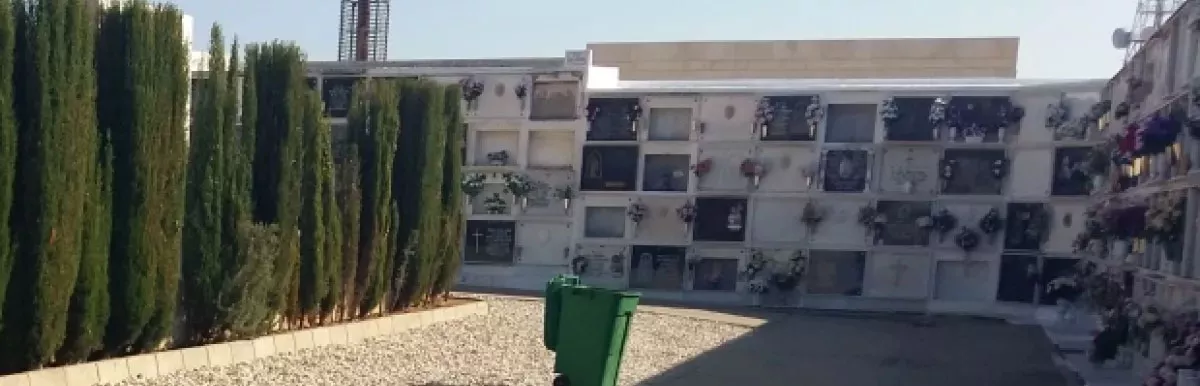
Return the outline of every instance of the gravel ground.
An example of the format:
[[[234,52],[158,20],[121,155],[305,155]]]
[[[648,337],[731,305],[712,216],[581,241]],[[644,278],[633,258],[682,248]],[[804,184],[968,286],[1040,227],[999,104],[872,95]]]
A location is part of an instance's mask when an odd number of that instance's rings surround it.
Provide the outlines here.
[[[542,345],[542,326],[543,304],[536,301],[484,296],[490,307],[489,314],[426,327],[346,346],[327,346],[221,368],[210,368],[173,374],[148,380],[131,380],[118,384],[122,386],[325,386],[414,386],[549,385],[552,379],[553,356]],[[642,312],[635,316],[620,379],[620,385],[634,385],[742,335],[751,329],[721,323],[681,317]]]

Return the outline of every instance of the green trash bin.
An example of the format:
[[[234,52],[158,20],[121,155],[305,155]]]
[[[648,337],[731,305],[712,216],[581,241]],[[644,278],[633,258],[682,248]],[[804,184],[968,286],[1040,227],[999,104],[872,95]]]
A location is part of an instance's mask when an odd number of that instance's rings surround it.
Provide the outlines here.
[[[563,289],[570,286],[575,286],[580,284],[580,280],[577,276],[562,274],[549,281],[546,286],[545,297],[544,332],[543,338],[545,347],[551,351],[555,351],[559,328],[562,303],[562,299],[561,294]]]
[[[561,288],[561,315],[559,320],[556,346],[555,371],[557,375],[553,386],[613,386],[617,383],[622,358],[631,322],[641,294],[576,285]]]

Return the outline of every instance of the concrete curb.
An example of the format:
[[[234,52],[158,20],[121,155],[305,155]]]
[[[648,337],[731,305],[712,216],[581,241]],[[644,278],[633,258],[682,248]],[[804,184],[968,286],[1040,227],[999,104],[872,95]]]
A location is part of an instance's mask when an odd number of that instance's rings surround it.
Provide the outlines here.
[[[488,304],[483,301],[474,301],[469,303],[410,313],[392,315],[342,324],[288,332],[246,340],[151,353],[20,373],[0,377],[0,386],[92,386],[109,383],[115,383],[132,378],[151,378],[180,371],[191,370],[212,366],[225,366],[315,347],[352,344],[374,337],[389,335],[434,324],[488,313]]]

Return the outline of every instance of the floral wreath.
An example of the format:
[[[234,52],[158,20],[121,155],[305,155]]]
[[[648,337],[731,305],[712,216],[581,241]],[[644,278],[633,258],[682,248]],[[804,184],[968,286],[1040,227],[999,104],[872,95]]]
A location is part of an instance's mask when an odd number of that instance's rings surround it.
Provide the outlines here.
[[[965,254],[969,254],[978,248],[981,240],[980,234],[974,230],[963,226],[955,238],[955,243]]]

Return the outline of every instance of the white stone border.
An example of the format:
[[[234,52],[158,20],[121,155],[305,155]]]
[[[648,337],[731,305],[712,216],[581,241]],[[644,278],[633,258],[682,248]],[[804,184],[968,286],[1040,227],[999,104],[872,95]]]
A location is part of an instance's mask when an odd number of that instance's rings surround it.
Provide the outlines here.
[[[251,339],[97,361],[14,374],[0,377],[0,386],[92,386],[109,383],[115,383],[135,377],[151,378],[175,372],[213,366],[225,366],[315,347],[352,344],[374,337],[388,335],[437,323],[489,313],[486,301],[478,300],[469,303],[410,313],[398,314],[335,325],[287,332]]]

